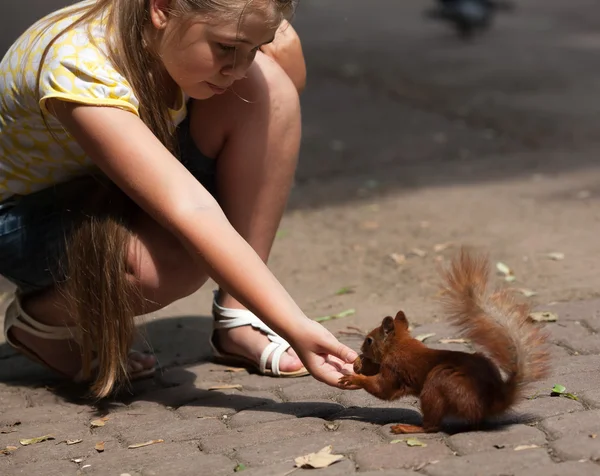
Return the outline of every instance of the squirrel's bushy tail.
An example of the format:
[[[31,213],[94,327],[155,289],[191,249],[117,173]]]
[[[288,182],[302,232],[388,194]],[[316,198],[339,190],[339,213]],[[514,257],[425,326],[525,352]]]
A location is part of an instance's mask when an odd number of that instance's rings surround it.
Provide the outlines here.
[[[506,289],[492,289],[490,282],[490,266],[488,257],[470,252],[463,247],[443,274],[443,283],[442,302],[447,316],[452,324],[458,328],[462,336],[468,339],[492,360],[507,377],[506,388],[507,392],[503,401],[505,409],[512,404],[527,384],[545,378],[549,372],[549,356],[546,346],[546,334],[527,319],[531,308],[527,304],[519,301],[513,292]]]

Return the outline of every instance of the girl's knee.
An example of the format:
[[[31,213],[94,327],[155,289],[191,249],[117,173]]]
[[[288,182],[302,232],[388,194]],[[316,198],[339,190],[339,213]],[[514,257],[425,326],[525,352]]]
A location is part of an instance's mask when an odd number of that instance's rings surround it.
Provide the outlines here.
[[[209,157],[217,157],[224,145],[230,137],[241,132],[256,137],[260,131],[269,132],[274,137],[285,132],[300,135],[300,106],[299,95],[295,85],[285,71],[273,59],[259,52],[245,79],[238,81],[224,94],[200,101],[193,101],[190,113],[190,126],[191,134],[198,148]]]
[[[165,306],[177,300],[188,296],[196,291],[207,281],[208,277],[198,260],[194,259],[178,240],[156,224],[152,225],[146,224],[139,227],[137,237],[132,240],[128,257],[128,267],[132,278],[141,289],[145,298],[156,302],[159,307]]]

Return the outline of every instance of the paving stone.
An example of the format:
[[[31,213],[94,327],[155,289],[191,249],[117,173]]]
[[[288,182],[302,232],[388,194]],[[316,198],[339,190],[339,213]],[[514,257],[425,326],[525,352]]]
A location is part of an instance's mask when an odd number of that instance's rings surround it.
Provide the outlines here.
[[[392,401],[387,401],[378,399],[365,391],[361,390],[357,390],[353,391],[343,391],[336,400],[337,401],[346,407],[357,407],[361,408],[368,407],[393,408],[399,408],[418,405],[419,400],[414,397],[407,397]]]
[[[162,405],[175,408],[207,398],[213,397],[214,393],[205,389],[200,389],[191,385],[180,385],[166,388],[161,388],[148,392],[144,392],[143,396],[144,400],[152,401]]]
[[[593,461],[600,461],[600,426],[592,433],[566,436],[552,442],[551,446],[556,456],[563,460],[574,460],[589,459]]]
[[[412,408],[391,408],[379,407],[375,408],[365,407],[352,407],[344,410],[334,417],[340,421],[348,420],[359,421],[374,424],[385,425],[391,423],[396,423],[419,424],[423,421],[420,412]]]
[[[94,433],[100,435],[104,432],[119,433],[126,432],[139,425],[152,426],[159,428],[173,424],[179,421],[178,417],[175,412],[160,405],[143,405],[137,404],[117,409],[110,412],[105,416],[108,419],[103,427],[93,429]]]
[[[584,392],[598,387],[598,371],[590,371],[586,372],[574,372],[556,377],[552,377],[532,384],[528,387],[527,395],[550,395],[552,389],[556,384],[560,384],[566,387],[567,391],[576,395],[580,395]]]
[[[564,359],[573,357],[573,352],[569,350],[564,347],[557,345],[553,345],[551,344],[548,348],[551,360],[554,363],[558,362]]]
[[[581,398],[589,407],[596,408],[600,408],[600,388],[596,388],[582,393]]]
[[[542,447],[546,442],[546,438],[544,433],[537,429],[526,425],[515,425],[495,431],[483,432],[470,432],[453,435],[447,439],[448,446],[456,451],[460,454],[470,454],[485,451],[494,451],[497,447],[510,450],[519,445],[529,445],[534,444]]]
[[[175,367],[158,373],[155,378],[161,384],[165,386],[171,386],[190,385],[202,389],[206,389],[211,386],[226,383],[231,383],[232,375],[230,372],[223,372],[221,369],[228,368],[207,362],[195,365],[180,367]]]
[[[524,399],[517,405],[510,410],[507,414],[516,420],[520,418],[528,422],[535,422],[550,417],[566,413],[571,413],[585,410],[583,404],[579,401],[572,400],[564,397],[559,397],[542,396],[532,399]]]
[[[552,369],[552,377],[555,378],[559,376],[571,374],[579,372],[591,372],[600,370],[600,355],[580,355],[576,356],[570,356],[553,362]]]
[[[11,425],[16,421],[20,421],[22,426],[29,424],[35,425],[40,424],[62,422],[84,423],[93,417],[93,412],[88,406],[75,407],[59,405],[51,406],[35,406],[26,408],[24,404],[21,408],[12,410],[11,412],[0,415],[0,427]]]
[[[266,392],[254,392],[244,391],[243,393],[236,391],[228,394],[215,391],[210,396],[189,403],[179,408],[175,411],[183,418],[214,417],[230,416],[246,409],[276,404],[281,400],[273,394]]]
[[[288,386],[282,389],[282,393],[286,401],[304,401],[312,399],[325,400],[339,401],[339,397],[344,393],[348,393],[350,392],[337,389],[329,386],[325,386],[321,383],[313,379],[308,380],[303,380]]]
[[[446,458],[442,459],[436,464],[429,465],[423,468],[422,472],[430,476],[454,476],[458,475],[465,476],[502,476],[511,475],[520,470],[532,470],[542,465],[550,464],[551,460],[545,450],[540,448],[518,451],[505,451],[483,452],[465,456]]]
[[[588,299],[590,300],[561,302],[538,309],[541,310],[549,310],[558,314],[559,318],[559,322],[568,321],[584,321],[591,326],[598,324],[599,328],[595,330],[600,332],[600,299]]]
[[[548,327],[552,342],[564,346],[581,354],[600,354],[600,339],[597,333],[591,331],[584,325],[580,322],[575,321]]]
[[[365,445],[355,453],[355,460],[360,472],[361,471],[375,470],[408,469],[420,468],[432,462],[453,455],[452,451],[440,440],[429,439],[426,441],[419,437],[420,440],[427,444],[427,447],[409,447],[404,442],[383,444],[372,446]],[[404,435],[397,435],[399,439],[408,437]]]
[[[293,424],[283,423],[280,421],[276,421],[249,426],[241,427],[216,434],[200,438],[200,448],[207,453],[227,453],[234,450],[238,450],[253,445],[282,441],[286,439],[321,432],[325,432],[325,426],[326,421],[316,418],[308,418],[296,419]]]
[[[594,463],[588,462],[578,462],[570,461],[568,462],[548,464],[533,468],[529,468],[515,472],[513,476],[596,476],[600,473],[600,467]]]
[[[319,451],[325,446],[332,445],[334,454],[347,454],[357,449],[379,443],[380,439],[375,433],[345,434],[334,432],[325,432],[282,441],[277,444],[269,443],[247,447],[235,452],[235,459],[251,466],[266,466],[287,461],[293,462],[296,457]]]
[[[360,476],[416,476],[420,473],[414,471],[406,470],[402,470],[394,469],[396,470],[373,471],[359,472]]]
[[[312,416],[324,418],[332,417],[340,412],[344,409],[342,405],[328,401],[304,401],[300,402],[287,402],[270,405],[261,406],[260,408],[241,411],[233,416],[229,420],[229,427],[236,428],[247,425],[253,425],[266,422]]]
[[[156,439],[162,439],[167,443],[191,440],[199,440],[203,437],[224,431],[227,428],[221,419],[213,418],[209,419],[192,419],[178,420],[157,425],[156,423],[147,423],[144,418],[137,423],[131,425],[125,429],[113,430],[118,435],[120,440],[126,445],[135,444]]]
[[[244,389],[255,391],[281,391],[285,388],[299,384],[312,385],[320,385],[322,391],[327,391],[333,388],[331,387],[319,382],[309,375],[298,377],[287,378],[267,377],[254,373],[232,373],[232,383],[243,385]]]
[[[292,474],[301,475],[308,472],[317,476],[343,476],[347,474],[354,474],[356,471],[354,462],[348,459],[344,459],[326,468],[318,469],[304,469],[298,470]],[[254,468],[248,468],[243,471],[243,476],[283,476],[294,469],[295,466],[293,462],[286,462],[273,465]],[[360,476],[364,476],[362,472]]]
[[[53,476],[58,476],[75,475],[78,466],[74,463],[69,461],[54,460],[56,461],[45,461],[15,466],[4,469],[2,471],[3,476],[32,476],[36,475]]]
[[[600,427],[600,410],[590,410],[592,411],[580,412],[552,417],[542,421],[538,427],[553,439],[558,439],[567,436],[573,436],[579,434],[587,434],[596,433]]]
[[[137,473],[143,476],[159,476],[193,474],[216,476],[232,474],[236,464],[231,460],[223,455],[209,455],[201,453],[194,443],[190,442],[168,444],[164,443],[136,449],[120,449],[92,455],[84,461],[82,465],[91,464],[91,470],[86,470],[84,474],[103,475],[120,475],[126,473],[132,474]]]

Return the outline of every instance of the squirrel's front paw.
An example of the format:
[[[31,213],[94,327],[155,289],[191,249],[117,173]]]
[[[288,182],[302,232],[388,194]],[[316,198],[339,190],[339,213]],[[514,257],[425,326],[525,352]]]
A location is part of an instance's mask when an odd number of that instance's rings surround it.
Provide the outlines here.
[[[341,388],[349,388],[357,386],[357,380],[355,376],[353,375],[344,375],[339,379],[338,383]]]

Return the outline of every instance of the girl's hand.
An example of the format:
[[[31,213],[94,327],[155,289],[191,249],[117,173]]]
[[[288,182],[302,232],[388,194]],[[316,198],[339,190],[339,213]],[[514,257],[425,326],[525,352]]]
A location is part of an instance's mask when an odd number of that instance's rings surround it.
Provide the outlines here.
[[[273,42],[261,47],[262,52],[277,62],[287,74],[294,84],[299,94],[304,90],[306,83],[306,65],[299,36],[288,21],[284,20],[277,31]]]
[[[353,373],[353,363],[358,356],[356,352],[338,341],[325,327],[314,321],[309,320],[303,327],[299,337],[293,341],[292,346],[305,366],[314,378],[331,386],[347,389],[350,387],[342,387],[339,381],[342,376]]]

